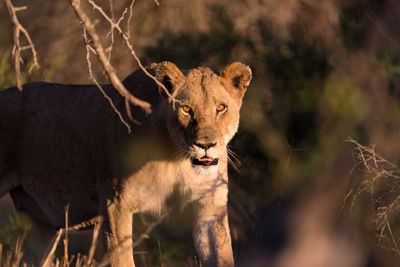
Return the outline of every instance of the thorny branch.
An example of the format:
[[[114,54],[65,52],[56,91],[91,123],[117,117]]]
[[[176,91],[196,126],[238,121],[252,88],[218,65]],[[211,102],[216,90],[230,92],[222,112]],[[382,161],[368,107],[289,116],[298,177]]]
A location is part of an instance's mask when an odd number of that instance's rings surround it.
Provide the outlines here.
[[[360,144],[356,141],[352,139],[347,139],[346,141],[355,145],[356,154],[355,152],[354,155],[358,162],[357,161],[356,167],[359,167],[361,164],[369,173],[379,173],[377,174],[388,176],[396,179],[400,179],[399,168],[394,164],[384,158],[375,152],[375,145],[368,146],[364,146]]]
[[[39,64],[37,58],[37,52],[29,34],[25,28],[20,23],[16,13],[19,11],[26,10],[27,8],[26,6],[16,7],[11,3],[11,0],[5,0],[11,19],[13,26],[13,39],[14,43],[13,50],[13,54],[15,62],[15,69],[17,80],[17,85],[19,90],[22,91],[22,81],[20,65],[23,61],[21,57],[21,52],[25,50],[31,50],[33,57],[33,63],[29,69],[29,74],[35,67],[39,69]],[[21,46],[20,37],[21,31],[29,44],[25,46]]]
[[[114,68],[111,64],[106,55],[106,53],[95,30],[95,26],[90,19],[83,10],[80,4],[80,0],[71,0],[71,4],[77,16],[81,20],[82,24],[86,29],[88,34],[91,38],[92,43],[98,57],[111,82],[117,91],[125,98],[127,104],[127,108],[128,115],[130,115],[129,106],[129,102],[144,109],[147,113],[151,113],[151,105],[147,102],[139,99],[135,97],[127,90],[118,77]],[[131,116],[129,117],[133,120]]]
[[[400,251],[393,231],[390,224],[391,217],[393,217],[400,212],[400,170],[398,166],[392,163],[376,153],[374,145],[364,146],[354,140],[349,138],[346,141],[355,145],[355,151],[354,156],[356,160],[356,164],[354,168],[360,168],[362,172],[362,179],[360,183],[350,190],[346,197],[347,199],[351,194],[353,197],[351,208],[353,207],[356,199],[364,192],[368,192],[374,208],[374,212],[373,214],[379,242],[386,240],[393,244],[394,248],[389,249],[400,255]],[[382,191],[382,187],[387,188]]]

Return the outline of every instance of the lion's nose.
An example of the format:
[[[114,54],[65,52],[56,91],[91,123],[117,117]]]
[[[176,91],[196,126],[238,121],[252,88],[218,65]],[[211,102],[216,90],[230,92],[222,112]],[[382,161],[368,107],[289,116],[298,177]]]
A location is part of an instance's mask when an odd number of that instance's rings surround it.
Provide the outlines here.
[[[201,148],[205,150],[207,150],[212,147],[216,145],[216,143],[194,143],[194,145]]]

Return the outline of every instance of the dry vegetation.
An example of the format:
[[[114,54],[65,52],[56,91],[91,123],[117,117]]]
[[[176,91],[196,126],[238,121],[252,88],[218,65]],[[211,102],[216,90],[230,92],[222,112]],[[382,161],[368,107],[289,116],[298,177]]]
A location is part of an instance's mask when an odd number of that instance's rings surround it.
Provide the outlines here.
[[[24,50],[31,50],[33,57],[33,63],[28,70],[30,74],[34,67],[39,68],[39,65],[37,57],[37,52],[29,34],[25,28],[20,24],[17,14],[18,11],[22,11],[27,9],[27,6],[15,7],[11,2],[11,0],[6,0],[5,2],[7,6],[13,25],[13,38],[14,44],[13,49],[13,53],[15,69],[17,80],[17,85],[20,91],[22,88],[22,81],[20,65],[23,61],[21,57],[21,52]],[[23,46],[21,44],[21,39],[20,41],[21,32],[26,39],[29,45]]]
[[[388,161],[377,153],[374,145],[364,146],[352,139],[346,140],[355,146],[355,151],[354,156],[356,160],[356,164],[354,168],[361,170],[361,176],[359,181],[349,192],[346,197],[349,202],[350,209],[353,210],[356,202],[365,194],[369,198],[370,220],[375,225],[377,238],[379,245],[400,255],[398,240],[399,240],[400,234],[397,223],[400,213],[400,168],[396,165]]]

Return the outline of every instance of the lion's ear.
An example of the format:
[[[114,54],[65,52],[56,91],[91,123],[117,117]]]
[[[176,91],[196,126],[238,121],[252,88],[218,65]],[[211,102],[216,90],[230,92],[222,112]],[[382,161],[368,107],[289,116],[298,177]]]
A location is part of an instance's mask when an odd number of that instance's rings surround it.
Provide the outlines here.
[[[156,77],[158,81],[162,83],[170,93],[172,93],[176,84],[185,76],[181,72],[176,65],[170,62],[162,62],[157,65],[155,73],[155,77]]]
[[[237,92],[239,92],[239,97],[241,98],[243,97],[246,90],[249,85],[252,78],[252,73],[251,68],[239,62],[234,62],[226,67],[221,73],[221,77],[227,80],[234,88],[238,90]]]

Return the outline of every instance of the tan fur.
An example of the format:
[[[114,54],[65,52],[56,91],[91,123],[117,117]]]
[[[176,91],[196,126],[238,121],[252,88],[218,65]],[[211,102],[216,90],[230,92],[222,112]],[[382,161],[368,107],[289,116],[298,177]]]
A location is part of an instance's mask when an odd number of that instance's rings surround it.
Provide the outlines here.
[[[239,113],[244,93],[251,79],[251,69],[240,63],[234,63],[225,68],[219,76],[207,68],[192,69],[185,75],[171,62],[150,65],[149,69],[168,90],[168,94],[139,70],[130,75],[123,83],[135,95],[151,103],[153,112],[148,118],[140,109],[135,109],[133,114],[142,124],[133,126],[133,133],[129,135],[114,113],[94,86],[78,86],[38,83],[25,85],[21,95],[15,87],[0,92],[0,141],[4,144],[0,149],[0,194],[10,192],[17,207],[26,210],[39,219],[55,226],[64,226],[64,205],[70,204],[70,224],[76,224],[101,214],[106,219],[103,231],[107,249],[119,254],[112,258],[112,266],[134,266],[132,252],[132,214],[139,212],[161,213],[165,206],[165,200],[175,191],[182,193],[188,201],[198,202],[196,222],[193,232],[196,249],[204,266],[234,266],[227,212],[228,177],[227,172],[227,145],[238,129]],[[115,94],[111,86],[104,87],[121,110],[125,101]]]

